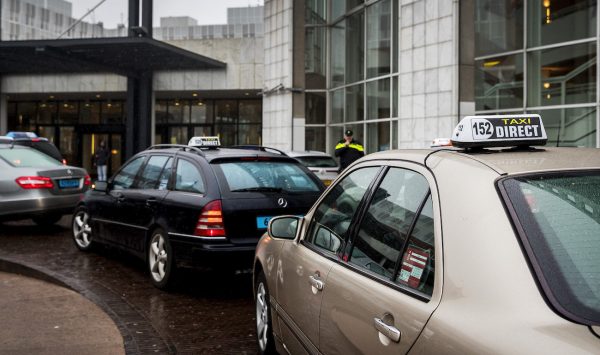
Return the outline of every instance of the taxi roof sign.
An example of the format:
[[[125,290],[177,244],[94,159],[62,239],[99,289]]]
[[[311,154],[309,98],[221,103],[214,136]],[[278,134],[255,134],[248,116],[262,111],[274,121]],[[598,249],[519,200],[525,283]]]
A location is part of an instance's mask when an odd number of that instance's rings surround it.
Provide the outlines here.
[[[456,127],[452,135],[452,145],[456,147],[467,148],[522,146],[545,145],[547,141],[547,135],[540,116],[537,114],[521,114],[517,115],[500,115],[478,116],[468,116],[462,119]]]
[[[202,136],[198,136],[196,137],[192,137],[189,141],[187,146],[191,146],[203,148],[217,148],[221,146],[220,140],[218,136],[212,136],[208,137]]]

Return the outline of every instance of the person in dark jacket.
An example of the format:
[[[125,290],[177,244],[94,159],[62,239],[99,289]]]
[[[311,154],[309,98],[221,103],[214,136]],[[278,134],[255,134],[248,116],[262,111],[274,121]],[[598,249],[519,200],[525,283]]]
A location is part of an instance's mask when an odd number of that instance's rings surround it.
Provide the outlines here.
[[[107,181],[107,165],[109,157],[109,152],[104,141],[101,141],[99,146],[96,150],[94,157],[94,166],[97,167],[98,178],[96,179],[99,181]]]
[[[347,167],[355,161],[363,156],[364,156],[364,148],[362,144],[357,140],[353,139],[353,130],[346,130],[344,134],[344,139],[340,140],[337,144],[335,148],[335,156],[340,158],[340,165],[339,174]]]

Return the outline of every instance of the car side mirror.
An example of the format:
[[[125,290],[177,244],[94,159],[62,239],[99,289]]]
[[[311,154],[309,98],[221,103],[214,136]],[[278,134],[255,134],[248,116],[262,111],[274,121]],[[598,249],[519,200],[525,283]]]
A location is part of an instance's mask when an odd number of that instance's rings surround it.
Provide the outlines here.
[[[105,181],[96,181],[92,186],[92,187],[94,191],[103,192],[107,192],[108,190],[108,183]]]
[[[268,233],[271,237],[275,238],[291,240],[295,239],[299,223],[301,217],[293,216],[279,216],[281,217],[276,217],[270,220],[268,226]]]

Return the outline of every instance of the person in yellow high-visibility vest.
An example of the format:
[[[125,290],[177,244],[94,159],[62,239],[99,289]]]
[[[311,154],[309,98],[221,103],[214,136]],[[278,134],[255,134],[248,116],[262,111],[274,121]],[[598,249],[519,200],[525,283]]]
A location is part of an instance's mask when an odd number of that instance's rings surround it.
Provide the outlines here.
[[[335,156],[340,158],[340,166],[339,171],[340,173],[347,167],[355,161],[363,156],[364,156],[364,148],[362,144],[357,140],[353,139],[353,130],[346,130],[344,134],[344,139],[340,140],[337,144],[335,148]]]

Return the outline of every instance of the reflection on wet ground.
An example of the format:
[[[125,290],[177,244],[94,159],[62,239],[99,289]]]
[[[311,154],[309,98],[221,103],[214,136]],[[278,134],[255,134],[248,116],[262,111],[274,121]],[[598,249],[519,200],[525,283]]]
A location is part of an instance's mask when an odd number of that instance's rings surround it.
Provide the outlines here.
[[[77,250],[71,240],[69,226],[70,218],[65,217],[59,225],[48,228],[41,228],[30,222],[15,222],[0,224],[0,259],[16,262],[45,272],[64,282],[101,306],[115,321],[124,337],[127,353],[169,352],[174,353],[234,353],[239,354],[256,353],[251,275],[247,273],[184,270],[175,288],[169,292],[158,290],[151,285],[144,263],[127,254],[108,248],[102,248],[91,253],[84,253]]]

